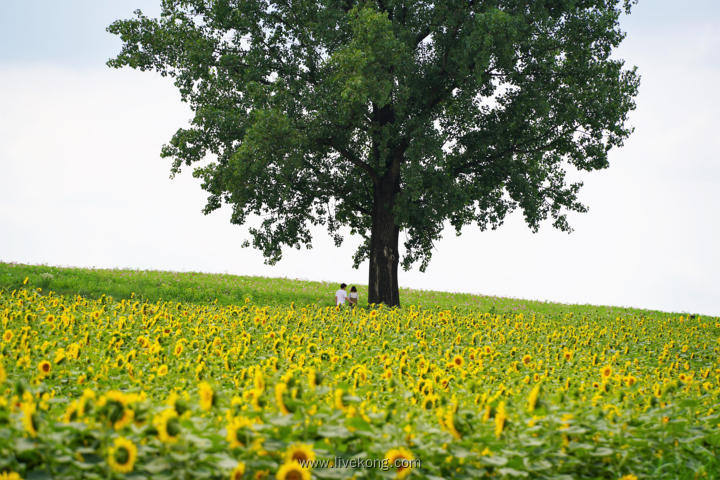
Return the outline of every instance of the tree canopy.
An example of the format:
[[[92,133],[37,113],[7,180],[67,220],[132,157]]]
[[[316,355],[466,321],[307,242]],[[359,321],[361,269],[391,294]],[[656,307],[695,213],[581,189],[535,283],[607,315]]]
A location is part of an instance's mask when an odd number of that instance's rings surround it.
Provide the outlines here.
[[[161,16],[151,19],[138,10],[133,18],[116,21],[107,28],[123,40],[122,50],[108,65],[156,71],[173,78],[182,98],[195,112],[189,127],[179,129],[161,153],[172,160],[173,175],[190,165],[209,195],[204,211],[211,212],[225,203],[232,207],[232,223],[243,224],[254,214],[263,220],[250,230],[252,242],[272,264],[282,257],[282,247],[310,246],[312,225],[324,225],[339,245],[342,241],[341,226],[365,239],[354,258],[355,265],[370,258],[370,301],[397,305],[397,266],[409,268],[417,262],[424,271],[447,222],[459,233],[468,224],[497,229],[509,213],[520,208],[529,227],[536,231],[547,218],[559,229],[569,231],[567,213],[587,210],[577,197],[582,183],[568,180],[568,172],[599,170],[608,166],[608,153],[632,133],[626,119],[633,107],[640,77],[611,54],[625,36],[618,25],[621,14],[630,12],[632,2],[617,0],[474,1],[454,0],[439,2],[396,0],[163,0]],[[403,258],[398,245],[400,232],[404,234]]]

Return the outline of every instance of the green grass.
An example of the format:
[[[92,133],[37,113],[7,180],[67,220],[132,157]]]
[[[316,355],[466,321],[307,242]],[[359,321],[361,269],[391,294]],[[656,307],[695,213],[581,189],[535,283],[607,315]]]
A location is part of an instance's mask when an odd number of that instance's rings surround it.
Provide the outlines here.
[[[334,293],[338,287],[337,283],[307,281],[283,278],[274,278],[188,272],[174,272],[145,270],[72,268],[0,262],[0,288],[9,291],[21,287],[26,277],[31,287],[67,295],[77,294],[89,298],[98,298],[104,295],[117,299],[134,298],[151,301],[174,301],[199,304],[216,302],[221,305],[242,304],[246,298],[257,304],[280,306],[288,305],[293,302],[298,305],[316,304],[321,306],[333,304]],[[496,313],[516,313],[554,315],[568,314],[607,317],[614,317],[619,315],[663,313],[654,311],[608,306],[574,305],[470,294],[419,290],[401,288],[400,296],[401,304],[447,309],[469,310]],[[362,305],[367,301],[367,285],[357,285]]]

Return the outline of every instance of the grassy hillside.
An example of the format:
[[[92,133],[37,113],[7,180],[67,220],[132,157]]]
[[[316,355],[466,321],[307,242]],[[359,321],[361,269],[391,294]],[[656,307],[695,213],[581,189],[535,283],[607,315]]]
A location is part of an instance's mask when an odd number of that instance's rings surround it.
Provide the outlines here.
[[[63,294],[77,294],[90,298],[98,298],[103,295],[111,296],[116,299],[135,298],[152,301],[167,300],[198,304],[216,302],[220,305],[244,304],[246,298],[256,304],[284,306],[294,302],[298,305],[316,304],[320,306],[332,305],[334,292],[338,287],[336,283],[306,281],[283,278],[256,277],[221,274],[115,269],[96,269],[70,268],[0,262],[0,288],[10,291],[21,287],[27,277],[29,286]],[[648,314],[661,312],[607,306],[573,305],[480,295],[418,290],[401,288],[401,304],[496,313],[534,313],[551,315],[566,314],[612,317],[622,314]],[[362,305],[367,301],[367,285],[357,285]]]

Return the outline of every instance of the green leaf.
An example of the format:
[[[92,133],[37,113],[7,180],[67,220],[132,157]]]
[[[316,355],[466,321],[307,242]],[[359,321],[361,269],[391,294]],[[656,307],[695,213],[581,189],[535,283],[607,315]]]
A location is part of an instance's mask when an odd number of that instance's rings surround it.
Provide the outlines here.
[[[37,444],[33,441],[27,438],[23,437],[19,437],[15,439],[14,445],[15,453],[22,453],[30,451],[37,449]]]
[[[171,470],[171,465],[168,461],[161,457],[157,457],[142,466],[142,469],[152,474],[155,474]]]
[[[322,425],[318,430],[318,434],[323,437],[328,438],[347,438],[353,435],[346,427],[340,425]]]
[[[614,450],[610,448],[606,447],[600,447],[595,450],[589,453],[591,454],[589,455],[601,457],[613,455],[614,454]]]
[[[527,477],[529,473],[522,471],[521,471],[511,468],[506,467],[504,468],[500,468],[498,471],[501,475],[515,477]]]
[[[345,422],[347,427],[351,427],[360,432],[372,432],[373,430],[371,426],[363,419],[359,417],[353,417]]]
[[[25,474],[24,479],[29,480],[52,480],[53,476],[48,472],[44,470],[33,470],[32,472]]]
[[[508,460],[506,457],[498,455],[493,455],[491,456],[484,456],[480,458],[480,462],[488,465],[499,466],[503,466],[507,464]]]

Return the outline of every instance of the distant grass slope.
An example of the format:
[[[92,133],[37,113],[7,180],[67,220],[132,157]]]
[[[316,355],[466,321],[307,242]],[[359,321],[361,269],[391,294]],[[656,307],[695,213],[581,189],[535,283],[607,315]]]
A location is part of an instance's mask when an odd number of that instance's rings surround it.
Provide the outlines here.
[[[307,281],[289,279],[186,272],[71,268],[0,262],[0,290],[12,290],[22,287],[26,277],[29,283],[24,287],[41,288],[43,292],[53,291],[59,294],[97,298],[103,295],[110,296],[116,299],[135,298],[154,302],[160,300],[187,302],[196,304],[216,302],[223,305],[244,303],[246,298],[254,303],[272,305],[306,304],[332,305],[335,292],[339,286],[335,283]],[[613,317],[622,314],[661,313],[628,308],[586,305],[572,305],[479,295],[407,289],[403,288],[400,293],[401,304],[446,309],[474,310],[484,312],[559,315],[564,314]],[[367,285],[357,285],[362,305],[367,305]]]

